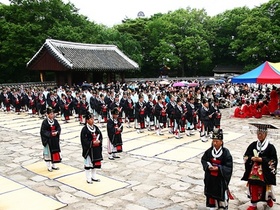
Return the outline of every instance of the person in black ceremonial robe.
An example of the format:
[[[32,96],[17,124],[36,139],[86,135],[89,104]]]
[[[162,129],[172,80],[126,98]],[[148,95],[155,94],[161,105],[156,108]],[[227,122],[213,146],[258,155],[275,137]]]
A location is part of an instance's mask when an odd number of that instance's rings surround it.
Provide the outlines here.
[[[61,116],[63,116],[63,120],[65,120],[65,123],[68,123],[70,119],[70,110],[69,106],[70,106],[69,100],[67,100],[67,96],[66,95],[62,93],[61,96],[61,100],[59,101],[61,113]]]
[[[221,126],[221,116],[222,116],[221,112],[219,108],[219,101],[216,97],[214,100],[213,106],[211,106],[211,109],[213,109],[209,112],[214,113],[213,116],[213,124],[214,128],[220,128]]]
[[[269,141],[266,137],[268,128],[273,129],[278,129],[274,126],[269,124],[253,123],[249,123],[257,128],[257,136],[258,140],[251,143],[248,147],[244,155],[245,168],[245,172],[241,180],[247,181],[248,191],[248,196],[251,200],[251,205],[246,210],[257,210],[257,202],[262,201],[267,203],[267,206],[272,207],[275,200],[275,197],[273,189],[273,185],[276,185],[276,177],[278,160],[276,148]]]
[[[146,104],[144,100],[144,96],[141,94],[139,94],[139,100],[140,101],[136,102],[135,107],[135,117],[137,121],[137,123],[139,126],[137,129],[137,133],[141,133],[144,132],[145,124],[145,114]]]
[[[37,102],[38,112],[40,118],[44,118],[44,116],[46,112],[46,100],[44,94],[41,92],[40,91]]]
[[[182,101],[180,97],[178,97],[176,103],[177,101],[177,103],[174,109],[174,114],[175,112],[174,116],[175,122],[174,131],[175,137],[176,139],[183,138],[180,135],[181,126],[183,125],[182,120],[184,113],[183,107],[182,105]]]
[[[107,123],[108,144],[107,146],[108,148],[109,159],[112,160],[116,159],[114,158],[118,158],[120,157],[115,154],[122,152],[122,144],[123,144],[122,140],[122,136],[123,126],[122,122],[118,120],[119,112],[118,108],[116,106],[111,112],[111,116]]]
[[[233,162],[232,157],[228,149],[223,146],[223,133],[222,129],[215,129],[213,133],[212,140],[212,146],[208,149],[205,152],[201,159],[202,166],[205,172],[204,181],[204,193],[206,197],[206,206],[210,208],[210,210],[219,209],[228,209],[228,203],[230,195],[228,187],[232,174],[233,166]]]
[[[20,114],[21,104],[21,99],[22,101],[20,94],[18,90],[17,90],[13,93],[12,98],[12,103],[15,109],[15,112],[18,114]]]
[[[81,99],[79,108],[80,114],[79,112],[80,125],[84,125],[85,123],[85,119],[84,117],[87,113],[89,109],[89,105],[87,101],[86,100],[86,95],[83,94]]]
[[[102,141],[103,139],[102,134],[99,128],[95,125],[94,124],[94,116],[88,112],[85,116],[86,121],[86,125],[82,128],[80,136],[82,148],[82,155],[84,158],[84,167],[86,176],[86,180],[88,184],[92,184],[94,182],[93,181],[97,182],[101,181],[96,177],[97,172],[96,169],[100,169],[101,167],[101,161],[103,160],[102,153]]]
[[[129,93],[127,94],[127,98],[124,102],[124,107],[123,105],[124,109],[125,115],[127,119],[128,123],[127,128],[131,128],[130,122],[134,122],[134,118],[135,118],[134,112],[135,108],[134,107],[134,103],[132,99],[131,98],[131,94]]]
[[[175,132],[174,125],[175,109],[176,103],[175,98],[172,94],[170,97],[170,101],[167,105],[167,109],[166,112],[168,116],[169,122],[169,133],[174,134]]]
[[[166,112],[166,108],[162,100],[163,100],[161,96],[158,96],[158,101],[155,106],[154,110],[154,114],[156,118],[157,124],[156,122],[157,130],[157,135],[164,135],[161,131],[163,130],[161,129],[165,127],[164,126],[167,120]]]
[[[200,135],[202,142],[206,142],[208,141],[207,137],[209,137],[209,133],[211,129],[211,121],[213,114],[213,112],[211,115],[209,108],[209,104],[207,100],[207,99],[204,98],[202,101],[202,105],[200,109],[200,114],[201,126]]]
[[[61,128],[58,122],[54,117],[55,116],[54,111],[51,107],[47,107],[47,118],[43,120],[41,127],[40,133],[41,137],[41,140],[44,147],[43,154],[44,159],[46,163],[48,171],[52,172],[54,170],[59,170],[59,168],[55,166],[55,163],[57,163],[61,162],[61,158],[60,153],[61,152],[60,147],[60,140]]]
[[[186,134],[187,136],[194,135],[194,130],[196,123],[197,125],[196,118],[196,112],[194,102],[194,98],[192,97],[190,97],[189,100],[186,105],[187,111],[186,115],[187,123],[187,127]]]

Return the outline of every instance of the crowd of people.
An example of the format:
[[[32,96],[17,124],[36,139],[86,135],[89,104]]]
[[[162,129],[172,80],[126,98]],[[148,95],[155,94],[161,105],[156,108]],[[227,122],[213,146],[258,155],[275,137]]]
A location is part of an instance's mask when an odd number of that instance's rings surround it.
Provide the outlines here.
[[[240,99],[242,100],[238,103],[236,108],[234,112],[234,117],[241,118],[252,118],[252,117],[256,118],[260,118],[265,115],[274,115],[279,116],[280,112],[279,111],[279,92],[276,87],[277,86],[272,86],[272,89],[267,94],[263,95],[259,95],[255,98],[247,99],[244,97]]]
[[[168,129],[169,133],[174,134],[176,138],[182,138],[182,134],[189,136],[193,134],[195,130],[199,130],[202,142],[207,140],[215,128],[220,128],[221,114],[220,109],[228,107],[236,106],[233,117],[245,118],[252,117],[259,118],[265,115],[277,114],[278,108],[278,93],[275,86],[261,85],[244,85],[225,83],[206,86],[201,83],[195,87],[173,87],[172,84],[160,84],[160,82],[148,81],[147,82],[113,83],[104,84],[100,83],[80,87],[76,86],[69,87],[68,85],[51,88],[11,88],[7,87],[2,88],[0,95],[0,101],[2,109],[6,112],[13,111],[18,114],[26,110],[31,117],[38,116],[44,118],[47,107],[51,107],[57,117],[61,116],[61,118],[65,123],[69,122],[70,118],[77,121],[82,125],[86,123],[84,117],[87,112],[93,113],[95,118],[100,125],[106,123],[110,117],[110,111],[117,107],[120,113],[119,118],[120,121],[127,123],[127,127],[134,127],[140,133],[146,129],[149,131],[155,130],[158,135],[163,135],[162,129]]]
[[[5,87],[1,90],[0,101],[2,110],[6,113],[14,112],[18,114],[22,112],[28,112],[31,117],[40,116],[43,120],[40,131],[43,148],[43,155],[49,172],[60,169],[54,164],[61,162],[59,139],[61,131],[58,116],[66,123],[75,119],[79,124],[84,126],[81,130],[81,137],[82,152],[87,183],[99,182],[96,173],[96,169],[101,168],[103,139],[101,130],[98,128],[106,125],[108,137],[108,159],[113,160],[120,157],[115,154],[122,152],[122,133],[124,123],[128,128],[133,126],[138,133],[154,131],[158,135],[165,135],[161,132],[165,129],[177,139],[182,138],[182,135],[191,136],[198,129],[202,141],[206,142],[208,138],[212,138],[212,145],[204,154],[201,159],[205,175],[204,182],[205,186],[206,206],[212,209],[228,209],[228,201],[232,196],[228,188],[232,173],[233,163],[232,157],[228,149],[223,146],[223,132],[221,128],[221,108],[236,106],[233,117],[247,118],[252,117],[259,118],[263,115],[277,115],[279,92],[275,86],[263,85],[235,85],[227,83],[205,86],[201,83],[194,87],[174,87],[170,84],[161,84],[157,82],[147,81],[148,82],[114,83],[105,84],[100,83],[79,87],[75,86],[71,87],[67,85],[53,88],[13,88]],[[275,177],[277,166],[276,148],[266,140],[267,130],[271,125],[257,124],[258,132],[258,140],[249,145],[244,155],[245,167],[245,172],[242,180],[248,181],[248,195],[251,199],[251,204],[247,210],[256,210],[258,201],[265,201],[270,208],[275,200],[272,185],[276,184]]]

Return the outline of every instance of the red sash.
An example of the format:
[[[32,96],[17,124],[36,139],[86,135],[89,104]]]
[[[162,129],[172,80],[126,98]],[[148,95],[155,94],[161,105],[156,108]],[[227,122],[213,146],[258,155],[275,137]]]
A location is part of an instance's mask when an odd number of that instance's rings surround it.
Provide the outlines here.
[[[92,143],[93,147],[99,147],[100,145],[100,143],[94,143],[97,139],[96,133],[93,133],[92,136]]]
[[[53,124],[53,126],[50,126],[51,130],[51,136],[52,134],[52,133],[56,132],[56,128]]]
[[[120,134],[122,132],[118,130],[116,130],[120,127],[117,125],[115,125],[116,132],[114,133],[116,134]]]
[[[30,100],[30,105],[33,106],[34,104],[33,100]]]
[[[211,159],[211,163],[213,166],[217,166],[221,164],[221,160],[213,159]],[[218,176],[219,171],[210,171],[210,174],[213,176]]]

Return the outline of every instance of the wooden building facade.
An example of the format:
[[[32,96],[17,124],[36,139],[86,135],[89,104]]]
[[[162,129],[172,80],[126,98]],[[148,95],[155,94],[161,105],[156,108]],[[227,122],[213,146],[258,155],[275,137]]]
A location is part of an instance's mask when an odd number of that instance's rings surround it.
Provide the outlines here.
[[[238,65],[216,65],[213,70],[214,76],[219,77],[235,76],[240,74],[244,73],[244,66]]]
[[[118,49],[116,45],[111,45],[89,44],[70,42],[51,39],[47,39],[43,45],[27,64],[27,68],[31,70],[40,72],[40,78],[41,82],[45,81],[46,72],[53,72],[57,85],[63,85],[67,83],[69,85],[81,83],[85,81],[90,82],[96,82],[105,81],[109,82],[114,81],[118,78],[123,82],[125,78],[125,72],[130,71],[134,71],[139,69],[139,65]]]

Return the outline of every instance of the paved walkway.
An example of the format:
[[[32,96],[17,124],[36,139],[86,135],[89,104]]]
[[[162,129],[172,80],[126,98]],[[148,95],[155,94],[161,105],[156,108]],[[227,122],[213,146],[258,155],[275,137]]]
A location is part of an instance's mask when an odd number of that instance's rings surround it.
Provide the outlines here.
[[[26,166],[42,160],[42,147],[39,134],[41,119],[31,118],[25,113],[18,115],[12,113],[6,114],[0,111],[0,133],[1,137],[0,144],[0,175],[22,184],[35,191],[61,202],[68,204],[63,210],[82,209],[92,209],[137,210],[156,209],[179,210],[194,209],[205,210],[205,198],[203,194],[203,170],[200,162],[201,154],[205,146],[201,146],[201,141],[185,136],[179,141],[166,132],[162,139],[147,131],[143,134],[137,134],[135,130],[124,128],[124,150],[127,142],[127,150],[121,154],[121,158],[113,161],[108,160],[105,148],[102,170],[97,173],[107,177],[128,183],[127,187],[95,197],[76,189],[63,184],[53,179],[47,179],[25,169]],[[256,134],[251,134],[248,127],[248,122],[259,121],[274,124],[280,128],[280,120],[269,117],[258,119],[236,119],[228,117],[233,110],[223,109],[222,127],[225,132],[236,132],[236,135],[245,134],[237,139],[225,142],[225,146],[230,150],[234,160],[234,171],[230,187],[236,199],[230,201],[230,209],[245,210],[249,203],[245,193],[246,191],[245,182],[239,181],[243,173],[243,154],[249,143],[256,139]],[[62,155],[64,164],[83,170],[83,160],[81,156],[81,147],[79,141],[79,135],[82,127],[72,119],[70,123],[65,124],[59,119],[62,128],[61,143]],[[166,145],[162,145],[162,141],[170,143],[170,147],[182,150],[186,149],[186,158],[182,157],[185,153],[178,153],[179,161],[169,158],[160,158],[159,154],[166,153]],[[198,146],[199,153],[194,157],[188,155],[192,149],[187,145],[191,142]],[[280,139],[273,137],[272,142],[280,153]],[[275,192],[278,200],[280,199],[279,183],[280,177],[278,176]],[[139,152],[134,152],[140,149],[144,151],[153,151],[143,155]],[[272,209],[279,210],[280,206],[277,201]],[[263,204],[259,203],[259,210],[264,209]],[[103,134],[107,136],[105,128],[102,128]],[[147,142],[154,138],[156,142]],[[153,153],[158,148],[161,152]]]

